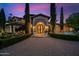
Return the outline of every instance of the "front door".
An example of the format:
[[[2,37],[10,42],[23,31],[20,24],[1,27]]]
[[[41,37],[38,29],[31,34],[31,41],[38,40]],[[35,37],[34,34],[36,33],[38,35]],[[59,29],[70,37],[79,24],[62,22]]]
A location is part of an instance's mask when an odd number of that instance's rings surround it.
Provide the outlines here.
[[[44,37],[45,31],[45,27],[44,23],[40,22],[38,22],[35,27],[35,35],[38,37]]]

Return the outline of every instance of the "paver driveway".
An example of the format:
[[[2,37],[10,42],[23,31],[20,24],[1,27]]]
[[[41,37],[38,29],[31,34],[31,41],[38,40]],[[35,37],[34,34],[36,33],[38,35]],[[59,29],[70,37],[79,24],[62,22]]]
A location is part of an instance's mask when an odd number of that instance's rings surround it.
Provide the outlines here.
[[[7,55],[20,56],[60,56],[60,55],[62,56],[65,55],[63,56],[70,55],[68,56],[73,55],[79,55],[79,42],[73,41],[69,41],[57,39],[48,37],[40,38],[31,37],[27,39],[18,43],[8,47],[1,50],[0,49],[0,54],[3,55]]]

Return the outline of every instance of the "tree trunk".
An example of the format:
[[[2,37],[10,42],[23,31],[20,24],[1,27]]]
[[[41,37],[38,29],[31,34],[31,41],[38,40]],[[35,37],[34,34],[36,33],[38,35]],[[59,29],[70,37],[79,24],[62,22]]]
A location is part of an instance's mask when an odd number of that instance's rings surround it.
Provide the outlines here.
[[[28,17],[30,17],[29,12],[29,3],[26,3],[25,6],[25,34],[29,34],[29,22],[30,18]]]
[[[63,32],[63,28],[64,24],[63,22],[64,18],[63,11],[63,7],[61,7],[60,19],[60,32]]]

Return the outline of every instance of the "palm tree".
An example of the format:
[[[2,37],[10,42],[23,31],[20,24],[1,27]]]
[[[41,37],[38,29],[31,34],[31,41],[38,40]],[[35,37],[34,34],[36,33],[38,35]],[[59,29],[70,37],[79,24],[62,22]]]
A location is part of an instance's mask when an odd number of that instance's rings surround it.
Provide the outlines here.
[[[54,31],[56,20],[56,8],[55,3],[51,3],[50,6],[50,11],[51,21],[50,21],[52,28],[52,33],[54,33]]]
[[[63,7],[61,7],[60,19],[60,29],[61,33],[63,30],[64,22],[63,24],[64,16],[63,11]]]
[[[30,18],[29,11],[29,3],[26,3],[25,6],[25,17],[24,15],[25,23],[25,34],[29,34],[29,21],[30,23],[29,19],[30,21],[29,16]]]

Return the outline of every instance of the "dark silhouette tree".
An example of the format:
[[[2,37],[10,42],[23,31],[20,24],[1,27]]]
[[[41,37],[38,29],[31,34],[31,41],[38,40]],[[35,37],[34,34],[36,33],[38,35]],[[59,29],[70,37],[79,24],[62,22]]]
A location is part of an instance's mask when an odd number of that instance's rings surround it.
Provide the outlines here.
[[[54,31],[56,20],[56,8],[55,3],[51,3],[50,6],[50,11],[51,21],[50,22],[52,26],[52,33],[54,33]]]
[[[0,26],[3,30],[4,31],[5,31],[5,27],[6,19],[4,9],[2,8],[0,12]]]
[[[29,32],[29,19],[30,21],[29,16],[30,18],[29,11],[29,3],[26,3],[25,6],[25,13],[24,17],[25,21],[25,34],[28,34]]]
[[[64,7],[61,7],[60,18],[60,31],[63,32],[63,31],[64,21],[63,23],[64,19],[63,8]]]
[[[0,13],[0,33],[1,31],[2,27],[2,23],[1,14],[1,10]]]
[[[74,13],[69,16],[66,20],[66,22],[70,27],[74,28],[75,33],[76,32],[79,31],[79,12],[75,13]]]

